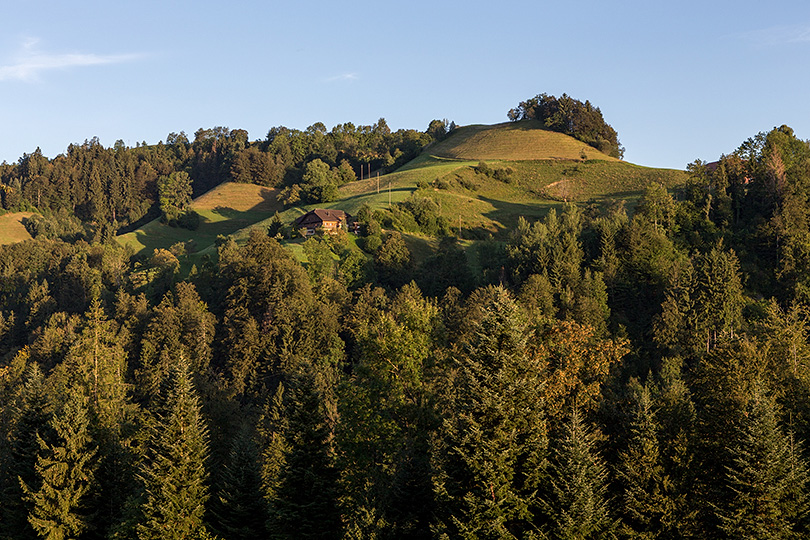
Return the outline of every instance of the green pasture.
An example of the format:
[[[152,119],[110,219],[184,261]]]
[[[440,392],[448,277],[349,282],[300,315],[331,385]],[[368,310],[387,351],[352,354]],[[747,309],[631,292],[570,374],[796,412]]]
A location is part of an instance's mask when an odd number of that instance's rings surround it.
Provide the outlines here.
[[[544,129],[542,123],[536,120],[526,120],[493,125],[474,125],[458,128],[448,138],[429,149],[430,153],[434,155],[449,158],[471,160],[509,160],[514,161],[537,160],[588,160],[619,161],[570,136]]]
[[[264,210],[252,211],[241,211],[225,208],[214,210],[196,210],[200,216],[200,225],[197,230],[192,231],[187,229],[169,226],[156,219],[137,230],[118,237],[118,242],[122,245],[131,247],[134,253],[149,252],[156,249],[162,248],[166,249],[178,243],[184,243],[189,253],[203,252],[212,249],[218,236],[222,235],[227,236],[238,232],[272,215],[269,211]]]

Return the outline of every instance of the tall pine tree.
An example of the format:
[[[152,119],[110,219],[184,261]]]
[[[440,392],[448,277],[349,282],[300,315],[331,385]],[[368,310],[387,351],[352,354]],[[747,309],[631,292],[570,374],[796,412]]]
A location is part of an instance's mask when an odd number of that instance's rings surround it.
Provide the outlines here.
[[[229,454],[220,472],[219,488],[212,505],[212,513],[214,520],[214,527],[222,537],[231,540],[249,540],[267,537],[266,525],[268,517],[266,501],[261,495],[262,483],[259,448],[252,431],[247,424],[243,424],[232,440]]]
[[[47,443],[39,437],[40,452],[36,466],[39,486],[37,490],[23,482],[23,488],[27,497],[34,505],[27,519],[40,536],[49,540],[59,540],[77,538],[83,535],[90,527],[92,510],[88,504],[94,485],[94,477],[96,450],[89,434],[89,422],[87,406],[87,397],[75,391],[70,396],[60,411],[55,414],[50,422],[53,432],[53,443]]]
[[[138,538],[142,540],[203,538],[207,534],[203,521],[208,493],[208,477],[206,462],[208,454],[207,431],[196,393],[192,385],[187,363],[181,356],[174,367],[163,406],[152,426],[146,460],[142,467],[141,476],[145,489],[145,501],[142,507],[142,518],[137,527]]]
[[[273,467],[275,477],[266,480],[266,485],[272,486],[269,494],[270,508],[270,518],[268,522],[271,537],[278,539],[316,538],[323,539],[335,539],[343,537],[338,502],[338,472],[334,465],[330,441],[331,436],[326,419],[323,403],[312,374],[302,373],[291,380],[286,399],[274,399],[274,405],[284,409],[273,414],[277,417],[284,415],[288,420],[275,424],[279,427],[285,426],[284,432],[277,432],[272,435],[283,440],[272,455],[280,462]]]
[[[746,409],[745,419],[742,426],[742,436],[732,450],[733,460],[727,467],[727,485],[732,494],[727,506],[717,509],[723,531],[731,538],[764,540],[806,537],[807,529],[808,499],[806,493],[808,482],[807,468],[800,456],[793,438],[784,434],[778,424],[773,400],[764,391],[761,385],[755,385]]]
[[[544,503],[551,538],[570,539],[599,539],[615,537],[616,522],[611,515],[608,491],[608,470],[598,453],[596,436],[580,416],[578,410],[574,409],[551,461],[549,484]]]
[[[437,532],[452,537],[475,538],[512,538],[524,536],[534,529],[532,511],[536,504],[536,492],[545,462],[547,442],[542,396],[541,365],[527,354],[527,327],[517,304],[505,289],[491,287],[481,291],[472,301],[477,304],[466,347],[460,353],[446,396],[446,416],[438,446],[435,451],[437,472],[434,481],[439,517]]]
[[[673,484],[667,473],[663,464],[658,440],[659,428],[654,412],[649,384],[637,388],[634,397],[636,409],[630,429],[630,438],[627,449],[620,454],[618,476],[622,489],[621,509],[624,518],[623,530],[629,537],[643,539],[674,537],[677,516],[675,502],[673,498]]]
[[[23,484],[34,490],[39,490],[40,480],[35,469],[40,448],[39,440],[50,440],[49,422],[51,417],[51,410],[45,385],[45,379],[37,364],[31,363],[27,369],[24,384],[14,405],[10,407],[12,415],[11,428],[8,438],[7,453],[1,456],[2,462],[2,486],[0,510],[0,538],[19,540],[36,538],[36,533],[28,521],[28,516],[34,506],[32,501],[24,496]]]
[[[127,497],[135,485],[136,453],[134,441],[136,429],[135,424],[136,408],[129,400],[130,386],[125,379],[127,371],[126,353],[120,338],[120,329],[116,323],[108,319],[98,298],[92,301],[85,315],[81,331],[73,341],[63,362],[56,367],[50,380],[56,390],[56,395],[68,395],[78,392],[89,397],[88,404],[89,432],[98,447],[98,466],[95,477],[98,488],[94,490],[96,512],[95,527],[103,534],[117,520]]]

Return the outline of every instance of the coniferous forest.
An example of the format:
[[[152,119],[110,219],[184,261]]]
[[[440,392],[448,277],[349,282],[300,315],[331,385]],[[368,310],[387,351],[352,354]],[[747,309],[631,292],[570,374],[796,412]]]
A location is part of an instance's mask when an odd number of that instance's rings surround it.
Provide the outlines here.
[[[3,209],[37,211],[28,224],[33,239],[0,247],[0,539],[512,538],[729,538],[784,539],[810,536],[810,145],[784,126],[754,136],[713,164],[696,161],[688,166],[689,182],[674,191],[652,183],[636,203],[562,204],[537,221],[522,220],[502,238],[478,243],[478,266],[467,266],[462,243],[439,221],[431,231],[441,239],[436,254],[417,262],[383,210],[366,209],[357,215],[367,258],[346,249],[346,232],[307,239],[308,264],[302,265],[271,231],[254,230],[243,244],[222,236],[215,255],[184,273],[168,253],[146,262],[115,242],[115,234],[160,216],[168,223],[194,227],[184,201],[228,180],[279,187],[289,203],[326,200],[335,193],[328,182],[352,182],[359,167],[392,172],[455,128],[445,121],[433,121],[426,131],[389,129],[382,119],[373,126],[311,126],[306,132],[274,127],[264,140],[249,142],[245,131],[222,128],[170,135],[164,144],[104,147],[93,139],[49,160],[38,151],[0,167]],[[582,139],[620,154],[619,140],[594,107],[577,102],[589,122]],[[572,128],[541,95],[509,113],[514,119],[537,118]],[[322,167],[327,184],[311,181]]]

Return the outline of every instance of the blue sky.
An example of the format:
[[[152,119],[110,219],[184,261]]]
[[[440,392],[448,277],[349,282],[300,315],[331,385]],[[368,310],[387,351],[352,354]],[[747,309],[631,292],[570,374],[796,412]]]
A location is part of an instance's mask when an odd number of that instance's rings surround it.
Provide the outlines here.
[[[120,139],[132,147],[138,142],[156,143],[172,132],[185,131],[191,139],[196,129],[223,126],[248,130],[251,139],[264,138],[271,127],[281,125],[302,129],[320,120],[329,128],[339,123],[371,124],[383,116],[391,127],[425,129],[432,118],[446,118],[460,125],[506,122],[506,112],[520,101],[540,93],[567,94],[596,104],[619,134],[628,161],[649,166],[683,168],[696,158],[710,161],[733,150],[749,136],[788,123],[800,138],[810,139],[810,1],[688,1],[674,2],[582,0],[578,2],[415,0],[409,2],[243,1],[15,1],[4,2],[0,51],[0,161],[12,162],[39,147],[50,158],[96,135],[106,147]]]

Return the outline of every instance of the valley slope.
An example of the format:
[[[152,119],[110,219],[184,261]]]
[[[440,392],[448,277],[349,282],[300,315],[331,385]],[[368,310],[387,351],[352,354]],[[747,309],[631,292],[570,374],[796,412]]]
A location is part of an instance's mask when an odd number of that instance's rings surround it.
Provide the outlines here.
[[[521,216],[531,220],[544,216],[550,208],[561,205],[564,201],[603,203],[607,201],[626,201],[631,206],[649,184],[660,183],[669,189],[684,182],[687,177],[685,171],[642,167],[613,158],[569,136],[543,129],[539,122],[530,120],[489,126],[475,125],[457,128],[445,139],[428,146],[421,155],[395,172],[376,175],[341,186],[338,200],[324,204],[284,208],[275,200],[276,190],[249,184],[224,183],[194,201],[192,206],[202,217],[198,231],[172,228],[156,220],[133,232],[119,237],[119,242],[131,246],[137,254],[183,242],[190,252],[212,252],[217,235],[232,235],[238,240],[246,238],[250,227],[266,227],[277,211],[283,223],[288,225],[297,217],[314,207],[337,208],[354,215],[363,205],[382,210],[407,199],[415,193],[433,198],[440,207],[441,214],[462,230],[461,237],[469,239],[499,236],[515,226]],[[481,173],[475,168],[482,161],[491,171],[504,170],[500,177]]]

